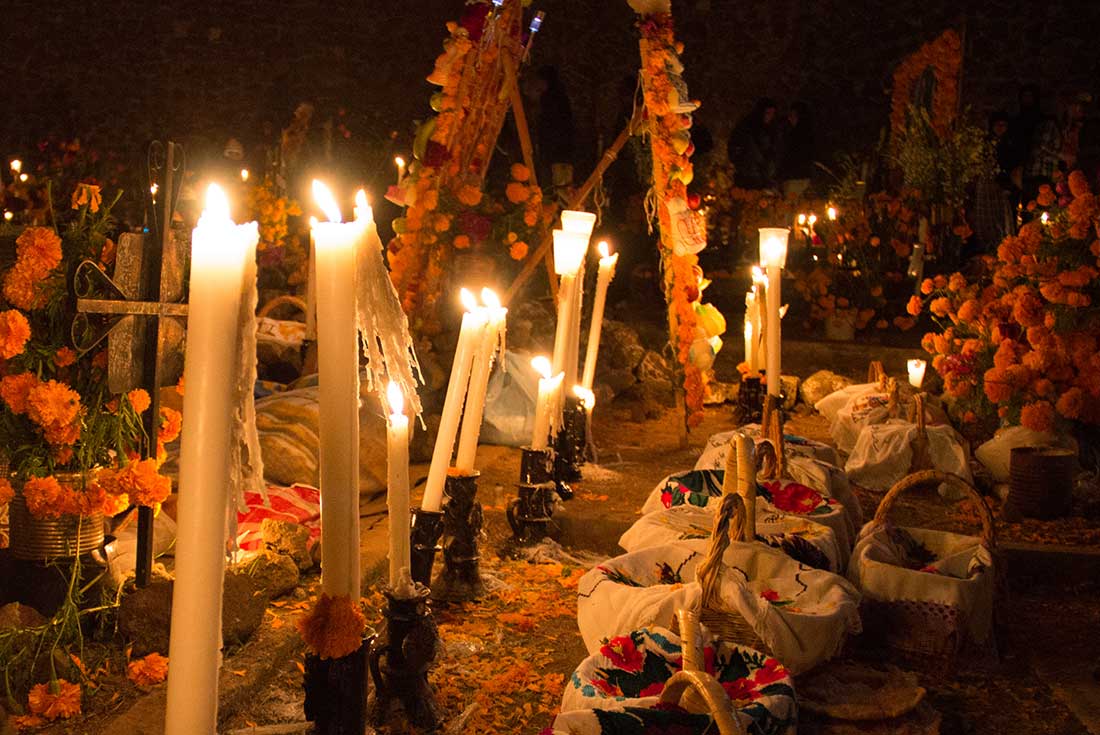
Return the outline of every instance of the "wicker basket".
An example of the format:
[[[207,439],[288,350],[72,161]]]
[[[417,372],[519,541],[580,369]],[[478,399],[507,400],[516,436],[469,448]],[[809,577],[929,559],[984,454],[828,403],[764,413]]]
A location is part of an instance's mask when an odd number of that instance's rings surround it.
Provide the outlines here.
[[[954,605],[932,599],[877,599],[861,584],[865,594],[861,608],[866,639],[889,649],[906,662],[923,669],[944,674],[953,670],[960,652],[967,643],[968,612]],[[995,529],[992,515],[975,488],[969,483],[956,475],[935,470],[922,470],[908,475],[892,487],[883,498],[870,525],[887,527],[891,511],[901,495],[916,487],[949,483],[959,487],[976,506],[983,527],[978,541],[992,553],[995,549]],[[996,580],[995,570],[989,569],[984,571]],[[852,565],[859,564],[861,559],[853,556]],[[898,567],[899,571],[914,571]]]
[[[702,653],[697,645],[699,636],[699,619],[690,611],[680,610],[677,617],[679,634],[683,642],[683,670],[676,673],[668,680],[660,696],[661,703],[677,705],[687,704],[689,698],[703,703],[713,717],[720,735],[743,735],[747,732],[731,710],[729,697],[719,682],[704,670]]]
[[[21,488],[17,488],[10,505],[10,552],[15,558],[39,562],[70,558],[92,551],[102,546],[104,539],[104,515],[100,512],[83,516],[67,514],[51,519],[37,518],[29,512]],[[85,480],[81,473],[59,473],[55,476],[62,485],[82,485]]]

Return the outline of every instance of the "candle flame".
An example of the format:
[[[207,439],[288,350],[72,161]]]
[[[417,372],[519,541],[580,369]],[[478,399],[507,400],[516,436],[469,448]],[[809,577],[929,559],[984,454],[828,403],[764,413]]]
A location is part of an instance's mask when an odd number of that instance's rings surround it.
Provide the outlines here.
[[[19,180],[22,182],[27,182],[29,178],[28,174],[24,173],[20,173]]]
[[[1049,224],[1050,216],[1048,212],[1045,211],[1041,213],[1040,219],[1043,224]]]
[[[355,209],[354,211],[356,220],[369,220],[373,219],[373,213],[368,201],[365,189],[361,188],[356,192],[355,199]]]
[[[229,203],[226,194],[222,188],[216,184],[212,183],[207,190],[203,215],[215,220],[229,220]]]
[[[797,221],[799,225],[803,225],[806,223],[807,219],[806,215],[804,213],[800,213],[797,217]]]
[[[544,356],[537,356],[531,360],[531,367],[544,379],[550,379],[552,372],[552,365],[549,359]]]
[[[817,218],[816,214],[811,213],[808,218],[808,222],[811,226],[815,224],[818,218]]]
[[[316,227],[318,225],[318,221],[316,217],[314,216],[310,216],[309,220],[309,224],[311,229]]]
[[[394,161],[395,165],[400,169],[406,165],[406,162],[404,158],[400,156],[395,156]]]
[[[481,290],[481,301],[486,306],[493,309],[499,309],[501,306],[501,301],[494,291],[486,287]]]
[[[250,174],[249,170],[246,168],[242,168],[240,172],[240,177],[243,182],[247,182],[249,178]]]
[[[595,402],[595,396],[593,391],[581,385],[576,385],[573,389],[574,393],[580,400],[583,406],[587,411],[591,411],[593,409]]]
[[[22,161],[19,159],[13,159],[10,164],[12,171],[19,173],[22,167]]]
[[[599,254],[601,259],[605,259],[609,257],[610,253],[609,248],[609,243],[605,240],[601,240],[597,245],[597,250]]]
[[[157,183],[153,183],[150,187],[150,193],[154,198],[159,191],[159,187]]]
[[[762,284],[766,283],[766,276],[764,273],[762,268],[758,265],[753,265],[751,269],[752,280],[754,284]]]
[[[404,396],[399,384],[393,381],[389,381],[387,387],[387,399],[392,415],[396,416],[404,414]]]
[[[312,193],[317,204],[330,222],[339,223],[343,221],[339,207],[329,188],[319,180],[314,179],[312,183]]]
[[[3,215],[5,220],[7,221],[11,221],[12,220],[14,215],[12,214],[14,213],[9,210],[5,210]]]
[[[833,206],[829,206],[827,209],[827,216],[829,220],[835,221],[838,216],[838,212],[837,208]]]
[[[478,304],[476,298],[472,292],[465,288],[460,289],[460,299],[462,304],[466,311],[471,312],[478,308]]]

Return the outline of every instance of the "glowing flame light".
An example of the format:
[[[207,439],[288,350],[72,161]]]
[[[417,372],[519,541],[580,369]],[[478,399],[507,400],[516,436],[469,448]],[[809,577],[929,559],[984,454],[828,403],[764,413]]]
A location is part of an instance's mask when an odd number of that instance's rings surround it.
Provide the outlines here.
[[[330,190],[321,181],[314,179],[312,183],[312,192],[315,200],[329,222],[339,223],[343,221],[341,212],[337,203]]]
[[[365,190],[361,188],[356,192],[355,199],[355,208],[354,212],[356,220],[368,220],[373,218],[373,213],[368,201]]]
[[[593,409],[595,402],[595,395],[592,391],[580,385],[576,385],[573,389],[574,393],[581,403],[585,410],[590,411]]]
[[[20,173],[22,166],[22,161],[19,159],[13,159],[10,163],[11,170],[16,173]]]
[[[597,250],[599,254],[601,259],[605,259],[610,256],[609,245],[607,241],[601,240],[597,245]]]
[[[460,299],[463,306],[468,312],[472,312],[478,308],[478,304],[476,298],[472,292],[465,288],[460,289]]]
[[[250,176],[250,172],[247,168],[243,168],[240,172],[240,177],[243,182],[247,182]]]
[[[406,162],[404,158],[400,156],[395,156],[394,161],[395,165],[400,169],[404,169]]]
[[[204,218],[208,217],[213,220],[229,221],[229,202],[225,192],[219,185],[211,183],[207,190],[203,215]]]
[[[552,372],[552,365],[550,359],[544,356],[537,356],[531,360],[532,368],[544,379],[550,379]]]
[[[404,398],[400,387],[395,381],[390,381],[387,386],[387,399],[392,415],[397,416],[404,414]]]
[[[501,308],[501,301],[494,291],[486,287],[481,290],[481,300],[484,305],[495,310]]]
[[[830,221],[835,221],[838,216],[838,212],[837,208],[833,206],[829,206],[827,209],[827,216]]]

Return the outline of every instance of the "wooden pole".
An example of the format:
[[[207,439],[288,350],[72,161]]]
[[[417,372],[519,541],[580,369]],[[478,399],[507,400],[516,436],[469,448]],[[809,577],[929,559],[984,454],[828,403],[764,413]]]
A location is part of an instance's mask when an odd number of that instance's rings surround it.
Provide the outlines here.
[[[640,119],[640,109],[630,120],[612,144],[604,153],[596,167],[568,204],[573,209],[581,207],[591,192],[609,167],[617,158],[621,150],[632,135]],[[503,297],[503,302],[506,306],[532,276],[538,264],[552,248],[552,233],[548,232],[541,243],[520,272]]]

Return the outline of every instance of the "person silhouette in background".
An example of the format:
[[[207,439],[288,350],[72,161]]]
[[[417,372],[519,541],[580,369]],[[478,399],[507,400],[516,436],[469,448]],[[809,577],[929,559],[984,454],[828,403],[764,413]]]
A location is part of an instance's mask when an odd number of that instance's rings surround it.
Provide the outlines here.
[[[772,99],[765,97],[758,100],[749,114],[736,125],[729,140],[729,157],[735,168],[735,181],[738,186],[751,189],[773,188],[776,184],[779,129],[776,104]]]
[[[810,110],[809,106],[803,102],[795,102],[790,106],[781,139],[778,175],[785,195],[800,195],[808,188],[813,175],[816,150]]]
[[[535,140],[540,182],[552,182],[554,192],[560,196],[566,196],[573,184],[573,169],[575,149],[575,130],[570,100],[557,68],[551,64],[539,68],[526,87],[526,94],[535,104]]]

